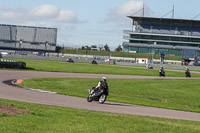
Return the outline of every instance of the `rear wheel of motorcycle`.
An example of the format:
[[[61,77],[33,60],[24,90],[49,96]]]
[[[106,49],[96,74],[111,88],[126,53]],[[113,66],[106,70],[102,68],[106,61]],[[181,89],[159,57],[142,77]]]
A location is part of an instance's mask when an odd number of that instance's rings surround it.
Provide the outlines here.
[[[102,94],[99,99],[99,103],[102,104],[106,101],[107,96],[108,95]]]
[[[92,102],[93,98],[92,99],[91,95],[88,95],[87,100],[88,102]]]

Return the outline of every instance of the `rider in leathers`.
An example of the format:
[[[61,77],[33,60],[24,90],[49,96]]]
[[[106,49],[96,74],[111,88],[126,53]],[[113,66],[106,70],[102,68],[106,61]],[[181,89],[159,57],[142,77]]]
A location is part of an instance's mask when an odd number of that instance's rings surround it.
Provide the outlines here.
[[[185,73],[186,77],[191,77],[190,71],[188,67],[186,67]]]
[[[159,70],[159,74],[160,78],[161,76],[165,77],[165,72],[163,67],[161,66]]]
[[[105,89],[104,92],[105,90],[108,96],[109,90],[106,77],[102,77],[102,80],[100,81],[99,82],[97,86],[96,86],[94,91],[96,91],[100,89]]]

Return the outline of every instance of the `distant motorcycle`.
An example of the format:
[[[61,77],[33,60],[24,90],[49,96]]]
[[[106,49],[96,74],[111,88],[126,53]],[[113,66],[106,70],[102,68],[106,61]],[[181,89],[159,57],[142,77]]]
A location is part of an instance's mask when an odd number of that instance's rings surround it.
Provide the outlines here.
[[[148,66],[148,69],[153,69],[153,66],[149,65],[151,66]]]
[[[97,91],[95,87],[92,87],[92,90],[89,89],[89,94],[87,98],[87,100],[88,102],[97,101],[101,104],[103,104],[106,100],[109,93],[109,89],[107,88],[101,89],[97,89]]]
[[[74,63],[74,60],[71,58],[67,58],[66,61],[72,63]]]
[[[165,73],[164,69],[160,69],[159,72],[159,76],[161,77],[165,77]]]
[[[98,64],[97,61],[93,60],[91,62],[92,64],[96,64],[97,65]]]
[[[146,67],[149,69],[153,69],[153,65],[152,67],[149,63]]]
[[[190,77],[189,78],[191,77],[190,71],[188,70],[187,70],[185,72],[186,77]]]

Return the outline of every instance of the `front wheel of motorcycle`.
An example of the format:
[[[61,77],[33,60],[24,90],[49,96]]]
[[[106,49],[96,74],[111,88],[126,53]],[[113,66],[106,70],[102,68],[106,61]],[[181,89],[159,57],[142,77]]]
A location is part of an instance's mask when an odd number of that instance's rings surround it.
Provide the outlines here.
[[[91,95],[88,95],[87,100],[88,102],[92,102],[93,98],[92,99]]]
[[[99,99],[99,103],[102,104],[106,101],[107,96],[108,95],[102,94]]]

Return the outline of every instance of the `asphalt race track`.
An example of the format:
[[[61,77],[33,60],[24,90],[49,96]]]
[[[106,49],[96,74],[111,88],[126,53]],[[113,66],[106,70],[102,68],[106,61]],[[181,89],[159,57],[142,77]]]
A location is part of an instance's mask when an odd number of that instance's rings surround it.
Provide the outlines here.
[[[157,108],[149,107],[134,105],[124,104],[120,103],[108,102],[107,101],[103,104],[99,104],[98,102],[90,102],[92,103],[87,102],[86,98],[81,98],[75,97],[56,94],[45,93],[36,91],[29,90],[22,88],[12,86],[2,83],[5,81],[13,79],[37,78],[54,77],[60,77],[83,78],[102,78],[100,77],[105,76],[108,78],[117,78],[136,79],[140,78],[145,79],[155,78],[159,78],[161,77],[145,76],[122,75],[97,74],[75,73],[50,72],[25,71],[16,71],[4,70],[0,70],[0,98],[2,99],[6,99],[26,102],[42,104],[69,107],[80,109],[99,111],[108,112],[128,114],[135,115],[149,116],[169,118],[176,119],[190,120],[195,121],[200,121],[200,113],[188,112],[172,110]],[[185,79],[185,77],[165,77],[165,79]],[[200,78],[192,78],[195,79],[200,79]]]

